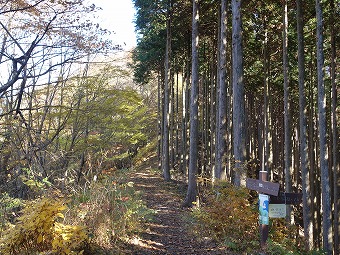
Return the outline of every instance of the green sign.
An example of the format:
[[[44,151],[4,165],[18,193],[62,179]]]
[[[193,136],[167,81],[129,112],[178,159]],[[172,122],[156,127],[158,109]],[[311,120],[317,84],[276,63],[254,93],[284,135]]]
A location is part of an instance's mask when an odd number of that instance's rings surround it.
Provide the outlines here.
[[[272,218],[285,218],[286,216],[286,204],[269,204],[269,217]]]
[[[269,195],[259,194],[259,224],[268,225],[269,225]]]

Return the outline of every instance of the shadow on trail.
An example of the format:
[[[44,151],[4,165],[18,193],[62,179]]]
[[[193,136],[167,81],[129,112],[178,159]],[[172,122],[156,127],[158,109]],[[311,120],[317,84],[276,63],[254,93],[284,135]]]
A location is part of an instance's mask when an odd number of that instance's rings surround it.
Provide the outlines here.
[[[189,214],[187,210],[181,207],[184,198],[183,189],[184,185],[175,181],[165,182],[160,174],[147,170],[143,172],[136,172],[130,177],[133,182],[136,190],[141,192],[143,201],[146,203],[147,207],[157,212],[152,222],[147,223],[147,230],[138,237],[130,241],[130,244],[126,247],[129,251],[125,254],[139,254],[143,255],[156,254],[176,255],[199,254],[233,254],[227,251],[219,249],[216,244],[209,240],[203,241],[198,241],[188,229],[188,222],[185,221],[185,214]],[[179,191],[182,186],[182,192]]]

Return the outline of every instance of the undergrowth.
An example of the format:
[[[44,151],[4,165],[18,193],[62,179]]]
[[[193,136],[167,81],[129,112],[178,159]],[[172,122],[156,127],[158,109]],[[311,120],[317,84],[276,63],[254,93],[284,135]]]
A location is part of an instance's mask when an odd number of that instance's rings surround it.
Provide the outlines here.
[[[8,193],[2,193],[0,197],[0,238],[5,230],[11,226],[11,222],[16,215],[17,212],[19,211],[23,204],[21,199],[16,198],[12,198]]]
[[[292,225],[287,225],[284,219],[270,219],[269,230],[269,236],[265,250],[261,252],[259,231],[257,199],[253,197],[248,189],[241,187],[237,187],[227,182],[220,181],[209,187],[206,187],[201,191],[204,203],[194,208],[192,212],[193,226],[192,230],[197,236],[213,238],[219,244],[233,251],[244,254],[263,254],[263,252],[268,255],[285,255],[290,254],[294,255],[315,254],[323,254],[322,251],[305,252],[303,244],[303,239],[299,234],[298,226]]]
[[[99,182],[95,182],[86,188],[76,190],[71,209],[66,213],[68,221],[87,226],[93,247],[100,247],[107,250],[114,250],[118,242],[124,242],[124,240],[142,231],[144,222],[152,219],[153,212],[147,208],[140,198],[140,194],[135,191],[133,182],[126,182],[124,175],[110,175],[106,177]]]
[[[238,188],[227,182],[220,182],[213,187],[213,189],[205,190],[205,198],[206,202],[200,207],[196,207],[193,211],[193,217],[196,222],[194,230],[197,234],[213,238],[220,243],[235,251],[244,251],[258,249],[258,232],[256,210],[255,206],[249,203],[248,200],[249,192],[244,188]]]
[[[0,240],[0,254],[33,254],[37,252],[52,252],[49,254],[58,254],[62,255],[67,254],[83,254],[85,245],[88,243],[88,237],[85,228],[86,227],[66,225],[60,222],[64,217],[63,212],[66,208],[64,199],[39,198],[25,203],[24,207],[20,212],[21,217],[18,217],[16,224],[11,226],[5,230]]]
[[[39,197],[35,199],[27,201],[12,198],[7,194],[3,194],[1,198],[0,214],[1,218],[0,227],[0,255],[53,254],[57,255],[76,254],[116,254],[120,244],[129,238],[143,230],[143,223],[152,219],[153,212],[146,207],[138,194],[134,189],[134,182],[128,182],[126,176],[128,170],[117,170],[113,172],[107,172],[89,185],[73,187],[68,194],[62,194],[59,190],[52,192],[41,190],[41,194],[53,193],[52,195]]]

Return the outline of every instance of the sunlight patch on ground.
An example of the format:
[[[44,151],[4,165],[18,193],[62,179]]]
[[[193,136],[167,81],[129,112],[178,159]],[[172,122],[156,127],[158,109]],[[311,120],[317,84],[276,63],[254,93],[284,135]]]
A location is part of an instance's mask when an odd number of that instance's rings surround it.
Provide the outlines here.
[[[130,245],[131,244],[145,248],[150,249],[157,251],[161,251],[163,252],[166,250],[163,247],[165,246],[161,243],[149,240],[145,240],[138,237],[135,237],[129,240]]]
[[[153,185],[139,184],[138,185],[139,187],[148,188],[152,188],[153,186]]]

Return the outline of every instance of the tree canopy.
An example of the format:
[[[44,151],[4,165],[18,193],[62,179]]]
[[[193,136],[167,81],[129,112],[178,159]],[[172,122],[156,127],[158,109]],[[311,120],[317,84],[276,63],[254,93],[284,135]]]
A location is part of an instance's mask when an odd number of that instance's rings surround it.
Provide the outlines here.
[[[305,198],[303,207],[315,210],[310,223],[315,226],[313,236],[306,234],[306,247],[323,247],[330,254],[332,249],[338,252],[339,240],[328,240],[325,234],[338,236],[339,227],[337,211],[329,213],[329,209],[339,207],[339,162],[339,153],[338,138],[339,115],[335,75],[338,69],[334,57],[339,54],[339,41],[336,34],[339,30],[339,25],[335,20],[340,14],[339,1],[306,2],[273,1],[269,2],[247,1],[185,1],[169,0],[165,1],[134,1],[137,12],[136,24],[139,40],[133,55],[136,82],[146,83],[151,79],[158,80],[159,102],[159,160],[165,165],[169,153],[170,170],[177,171],[188,179],[188,189],[192,189],[190,160],[198,155],[196,180],[201,178],[218,179],[222,178],[236,184],[240,184],[239,176],[258,178],[260,170],[268,173],[268,180],[280,183],[282,192],[303,192]],[[198,47],[199,71],[197,99],[188,103],[190,90],[196,89],[196,75],[191,71],[194,65],[192,49]],[[308,211],[303,211],[306,217],[300,218],[296,214],[288,215],[289,222],[305,221],[305,233],[309,232]],[[323,200],[324,211],[329,214],[323,219],[318,209],[322,200],[331,197],[331,202]],[[195,31],[190,19],[198,18],[198,34],[190,38]],[[191,125],[195,125],[198,120],[199,138],[198,144]],[[198,117],[191,106],[198,103]],[[192,14],[192,8],[199,5],[199,12]],[[196,151],[190,150],[193,142]],[[197,44],[190,46],[195,39]],[[171,77],[167,78],[168,71]]]

